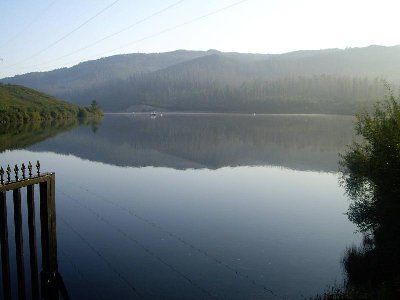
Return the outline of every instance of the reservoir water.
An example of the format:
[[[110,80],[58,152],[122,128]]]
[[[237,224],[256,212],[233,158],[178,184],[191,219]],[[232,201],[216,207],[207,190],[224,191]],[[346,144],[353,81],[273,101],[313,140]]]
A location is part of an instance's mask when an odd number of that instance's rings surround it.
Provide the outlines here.
[[[71,299],[304,299],[323,291],[330,285],[343,283],[344,274],[340,263],[346,247],[359,243],[360,236],[345,214],[349,202],[339,184],[338,156],[353,139],[353,118],[341,116],[303,115],[166,115],[154,118],[143,115],[107,115],[100,125],[76,127],[68,131],[44,135],[34,131],[15,133],[22,136],[36,134],[37,138],[28,143],[7,144],[0,154],[0,165],[40,160],[43,170],[56,172],[56,193],[58,258],[59,270]],[[15,252],[12,223],[9,219],[10,254]],[[11,201],[7,207],[12,217]],[[14,277],[13,284],[15,294],[17,285]],[[25,254],[30,252],[26,241]],[[25,269],[29,270],[28,254]]]

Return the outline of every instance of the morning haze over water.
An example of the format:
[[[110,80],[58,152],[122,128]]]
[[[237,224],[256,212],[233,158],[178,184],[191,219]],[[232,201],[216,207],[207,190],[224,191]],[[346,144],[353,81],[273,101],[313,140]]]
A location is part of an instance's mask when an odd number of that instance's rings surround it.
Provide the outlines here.
[[[124,299],[135,298],[131,284],[146,298],[188,298],[271,299],[283,297],[301,300],[301,295],[311,296],[323,290],[330,283],[344,280],[339,262],[345,247],[359,241],[359,236],[353,234],[355,229],[345,216],[347,201],[338,185],[337,154],[353,137],[351,133],[353,118],[337,116],[169,115],[153,119],[148,116],[110,115],[105,117],[101,125],[94,127],[88,126],[72,129],[23,149],[3,152],[1,156],[3,162],[21,161],[27,156],[57,169],[57,192],[58,242],[60,250],[59,267],[72,298],[97,299],[99,294],[106,298],[120,297]]]
[[[328,299],[399,299],[398,214],[399,131],[400,43],[397,37],[399,3],[393,0],[363,1],[222,0],[218,1],[181,0],[173,1],[150,0],[142,3],[127,0],[67,1],[39,0],[1,3],[0,34],[0,191],[1,299]]]

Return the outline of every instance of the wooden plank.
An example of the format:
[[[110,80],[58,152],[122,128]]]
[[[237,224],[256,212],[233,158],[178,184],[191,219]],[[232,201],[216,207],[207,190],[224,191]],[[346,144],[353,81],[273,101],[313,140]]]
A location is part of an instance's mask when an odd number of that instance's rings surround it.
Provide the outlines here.
[[[18,288],[18,298],[21,300],[26,299],[25,280],[24,264],[23,245],[22,221],[21,198],[21,191],[22,190],[18,189],[13,190],[14,214],[15,239],[16,251],[17,266]]]
[[[40,182],[40,204],[41,226],[42,261],[42,268],[43,270],[41,274],[43,293],[47,294],[47,298],[54,300],[58,299],[58,293],[54,289],[56,282],[56,274],[58,273],[57,256],[56,224],[55,195],[55,173],[49,175],[47,182]]]
[[[5,191],[10,191],[19,188],[25,187],[30,185],[37,184],[41,182],[45,182],[51,179],[51,177],[55,174],[53,173],[44,173],[42,175],[19,181],[7,183],[3,184],[5,185],[0,185],[0,192]]]
[[[31,279],[32,295],[32,300],[39,300],[39,281],[38,272],[37,249],[36,235],[35,220],[35,212],[34,189],[34,185],[28,185],[27,188],[27,197],[28,219],[29,240],[30,258]]]
[[[8,239],[7,216],[6,193],[6,191],[0,192],[0,231],[1,253],[2,270],[3,292],[3,299],[7,300],[11,299],[11,290],[10,269],[9,248],[8,243]]]

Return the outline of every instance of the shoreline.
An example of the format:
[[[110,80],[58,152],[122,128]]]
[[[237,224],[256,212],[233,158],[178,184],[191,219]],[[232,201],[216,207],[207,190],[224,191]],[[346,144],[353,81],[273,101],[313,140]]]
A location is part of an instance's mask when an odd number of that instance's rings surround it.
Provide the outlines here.
[[[354,115],[342,114],[317,113],[255,113],[233,112],[188,112],[190,111],[184,112],[177,111],[175,112],[170,111],[168,112],[160,112],[156,111],[157,116],[168,116],[166,115],[173,116],[187,115],[202,116],[200,115],[209,116],[214,116],[212,115],[219,116],[217,115],[224,116],[251,116],[255,117],[260,116],[327,116],[354,117]],[[128,115],[149,116],[154,112],[104,112],[104,115]]]

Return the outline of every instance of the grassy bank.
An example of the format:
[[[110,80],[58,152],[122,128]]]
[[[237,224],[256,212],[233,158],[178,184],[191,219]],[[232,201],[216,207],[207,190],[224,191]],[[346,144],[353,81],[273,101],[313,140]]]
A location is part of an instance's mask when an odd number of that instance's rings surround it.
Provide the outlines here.
[[[0,124],[15,124],[38,123],[45,121],[54,121],[83,118],[100,118],[103,114],[101,110],[94,101],[90,107],[82,107],[59,100],[53,97],[29,88],[21,86],[6,84],[8,85],[0,84]]]

